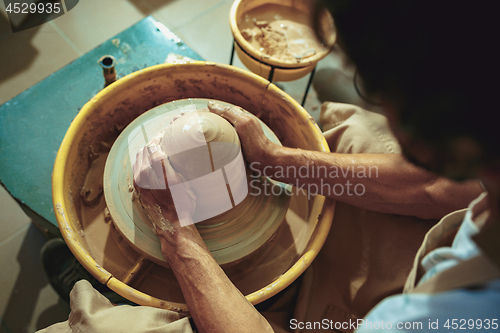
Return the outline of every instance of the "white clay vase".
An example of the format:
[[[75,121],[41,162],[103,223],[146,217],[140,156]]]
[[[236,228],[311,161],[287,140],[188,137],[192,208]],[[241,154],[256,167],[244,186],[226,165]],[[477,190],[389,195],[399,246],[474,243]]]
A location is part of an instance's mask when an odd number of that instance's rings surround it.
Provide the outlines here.
[[[159,135],[161,148],[166,154],[174,170],[182,176],[196,196],[196,209],[193,216],[193,222],[197,223],[219,215],[238,205],[248,194],[248,190],[245,166],[237,133],[229,122],[223,118],[206,110],[198,110],[200,111],[187,113],[173,120],[171,124]]]

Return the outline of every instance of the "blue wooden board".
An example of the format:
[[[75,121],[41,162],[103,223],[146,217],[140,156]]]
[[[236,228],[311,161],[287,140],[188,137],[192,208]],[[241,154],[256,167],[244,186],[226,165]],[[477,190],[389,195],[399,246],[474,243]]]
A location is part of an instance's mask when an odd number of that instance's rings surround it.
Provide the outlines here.
[[[56,155],[63,138],[71,122],[85,103],[100,91],[104,86],[104,79],[98,61],[103,55],[113,55],[117,62],[116,67],[118,78],[122,77],[140,69],[165,62],[167,55],[172,52],[198,60],[204,60],[186,45],[173,33],[151,17],[147,17],[89,52],[12,99],[0,106],[0,181],[13,197],[53,225],[57,225],[52,204],[51,185],[51,176]]]

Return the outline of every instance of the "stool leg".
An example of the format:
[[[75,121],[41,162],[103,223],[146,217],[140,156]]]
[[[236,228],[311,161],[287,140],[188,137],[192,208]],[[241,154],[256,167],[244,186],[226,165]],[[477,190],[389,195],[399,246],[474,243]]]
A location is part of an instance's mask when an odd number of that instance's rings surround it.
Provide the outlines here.
[[[306,88],[301,105],[304,107],[307,95],[308,95],[309,90],[312,83],[313,77],[315,73],[316,67],[316,65],[311,72],[310,77],[307,84]]]
[[[269,73],[268,81],[272,83],[273,78],[275,69],[275,67],[271,65],[271,69]]]
[[[233,40],[231,54],[229,64],[230,65],[234,64],[233,63],[234,56],[235,50],[235,41],[233,37]]]

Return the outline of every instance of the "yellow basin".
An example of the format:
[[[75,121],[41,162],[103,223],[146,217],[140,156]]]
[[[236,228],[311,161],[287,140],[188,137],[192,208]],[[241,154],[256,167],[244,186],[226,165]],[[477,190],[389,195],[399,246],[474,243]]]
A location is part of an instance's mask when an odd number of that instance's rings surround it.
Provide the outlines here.
[[[305,110],[289,96],[263,78],[244,70],[229,66],[206,62],[196,62],[187,64],[164,64],[150,67],[133,73],[117,81],[101,91],[83,107],[70,126],[64,138],[57,155],[52,176],[54,210],[62,235],[74,255],[87,270],[101,282],[122,296],[138,304],[183,312],[187,309],[173,274],[169,269],[149,261],[124,242],[111,223],[104,223],[104,198],[93,208],[86,207],[81,200],[80,193],[89,169],[93,166],[91,156],[106,142],[112,142],[123,128],[142,113],[160,104],[183,98],[211,98],[238,105],[255,114],[269,126],[285,146],[328,152],[329,148],[318,126]],[[282,272],[267,279],[264,285],[257,285],[241,276],[242,269],[255,262],[245,261],[224,269],[230,278],[252,304],[257,304],[276,294],[295,280],[308,267],[323,245],[330,228],[334,211],[334,201],[320,196],[308,198],[305,224],[308,235],[303,244],[294,244],[294,251],[287,261],[278,257],[265,263],[270,267],[281,267]]]
[[[321,17],[321,23],[319,26],[324,30],[323,34],[329,37],[325,43],[325,48],[314,55],[306,58],[298,62],[289,62],[280,60],[266,55],[253,47],[242,35],[237,22],[248,12],[253,9],[263,5],[276,5],[293,8],[312,17],[314,9],[310,0],[236,0],[233,4],[230,11],[230,26],[234,39],[234,43],[235,51],[242,63],[252,72],[265,78],[269,78],[271,67],[275,67],[272,81],[290,81],[298,79],[306,75],[312,71],[319,60],[323,59],[327,55],[334,44],[336,39],[336,33],[331,16],[327,13]]]

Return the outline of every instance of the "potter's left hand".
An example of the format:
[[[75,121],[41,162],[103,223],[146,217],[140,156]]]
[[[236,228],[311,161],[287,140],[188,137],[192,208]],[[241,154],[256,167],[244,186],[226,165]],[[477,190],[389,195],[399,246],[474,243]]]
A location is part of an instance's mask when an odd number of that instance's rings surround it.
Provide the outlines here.
[[[223,105],[214,101],[208,101],[208,107],[209,111],[219,115],[227,120],[233,125],[237,132],[240,140],[245,158],[249,163],[254,162],[259,162],[263,164],[266,164],[273,151],[277,150],[280,146],[277,145],[269,140],[263,132],[261,125],[257,119],[239,107]]]

